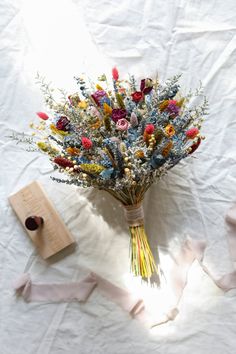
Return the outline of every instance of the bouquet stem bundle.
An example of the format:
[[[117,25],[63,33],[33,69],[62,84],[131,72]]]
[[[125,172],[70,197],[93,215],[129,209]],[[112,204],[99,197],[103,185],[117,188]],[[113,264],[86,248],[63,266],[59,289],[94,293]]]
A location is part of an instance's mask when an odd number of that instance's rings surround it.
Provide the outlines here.
[[[142,205],[142,201],[144,197],[145,192],[149,186],[145,183],[141,185],[131,189],[117,192],[112,191],[112,196],[116,198],[118,201],[122,202],[124,210],[127,223],[129,227],[130,235],[131,270],[135,276],[141,276],[145,280],[151,279],[154,275],[159,278],[158,272],[158,268],[155,261],[153,254],[149,245],[148,238],[144,226],[144,214]]]
[[[129,226],[130,233],[131,237],[130,241],[131,247],[131,267],[132,273],[136,276],[140,276],[144,279],[150,279],[154,273],[158,274],[158,269],[155,262],[152,252],[150,248],[145,230],[143,224],[138,226]]]

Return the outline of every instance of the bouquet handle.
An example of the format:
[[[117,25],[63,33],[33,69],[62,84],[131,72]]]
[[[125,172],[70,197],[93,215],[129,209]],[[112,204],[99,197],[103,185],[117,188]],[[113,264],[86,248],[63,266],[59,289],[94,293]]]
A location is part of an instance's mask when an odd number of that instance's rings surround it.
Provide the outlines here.
[[[132,273],[136,276],[141,276],[144,280],[149,280],[154,274],[158,276],[158,268],[155,261],[153,254],[149,245],[148,239],[145,231],[144,224],[144,213],[142,203],[137,203],[139,204],[124,205],[125,218],[129,226],[130,236],[131,265]]]

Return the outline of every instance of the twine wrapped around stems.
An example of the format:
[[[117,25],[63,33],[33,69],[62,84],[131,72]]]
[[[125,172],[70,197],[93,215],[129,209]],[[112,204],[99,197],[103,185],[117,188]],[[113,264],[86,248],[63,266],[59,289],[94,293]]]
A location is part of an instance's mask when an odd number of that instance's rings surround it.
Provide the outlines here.
[[[139,204],[131,205],[125,205],[124,208],[125,217],[127,222],[129,226],[137,226],[144,225],[144,213],[142,203],[137,203]]]

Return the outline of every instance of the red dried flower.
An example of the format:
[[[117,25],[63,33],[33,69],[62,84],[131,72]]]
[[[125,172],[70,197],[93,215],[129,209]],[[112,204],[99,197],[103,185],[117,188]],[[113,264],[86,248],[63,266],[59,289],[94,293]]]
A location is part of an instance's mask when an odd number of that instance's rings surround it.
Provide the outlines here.
[[[177,105],[177,101],[175,100],[169,100],[168,104],[170,104]]]
[[[152,135],[155,129],[154,125],[152,124],[148,124],[147,126],[146,124],[145,131],[146,133],[150,135],[151,133]]]
[[[56,124],[56,128],[59,130],[66,131],[68,130],[69,119],[65,116],[61,116],[57,122]]]
[[[191,152],[190,150],[189,154],[192,154],[199,146],[201,142],[201,140],[202,139],[198,138],[198,141],[191,146]]]
[[[187,132],[186,130],[186,135],[189,139],[193,139],[197,136],[199,132],[198,128],[194,127],[190,128]]]
[[[81,140],[83,147],[88,150],[89,149],[91,148],[93,144],[92,145],[92,141],[88,138],[84,137],[82,137]]]
[[[36,113],[38,116],[40,118],[44,120],[50,119],[49,118],[49,117],[46,113],[42,112],[36,112]]]
[[[153,88],[152,79],[148,78],[146,79],[142,79],[140,85],[140,90],[145,94],[143,95],[149,94],[152,90]]]
[[[143,98],[144,96],[143,92],[139,91],[137,91],[131,94],[132,97],[132,100],[136,103],[140,102]]]
[[[74,164],[69,160],[65,158],[61,157],[55,157],[53,161],[60,166],[66,168],[66,167],[70,167],[70,168],[74,166]]]
[[[117,81],[119,79],[119,75],[118,71],[116,67],[115,66],[112,70],[112,76],[115,81]]]

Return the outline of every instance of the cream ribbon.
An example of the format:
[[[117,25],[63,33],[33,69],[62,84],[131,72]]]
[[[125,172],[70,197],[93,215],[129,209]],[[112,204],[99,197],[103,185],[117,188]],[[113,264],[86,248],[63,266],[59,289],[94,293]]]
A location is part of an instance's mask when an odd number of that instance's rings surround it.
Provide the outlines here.
[[[129,226],[139,226],[144,224],[144,213],[142,205],[142,203],[139,203],[139,204],[124,206],[124,208],[125,218]]]

